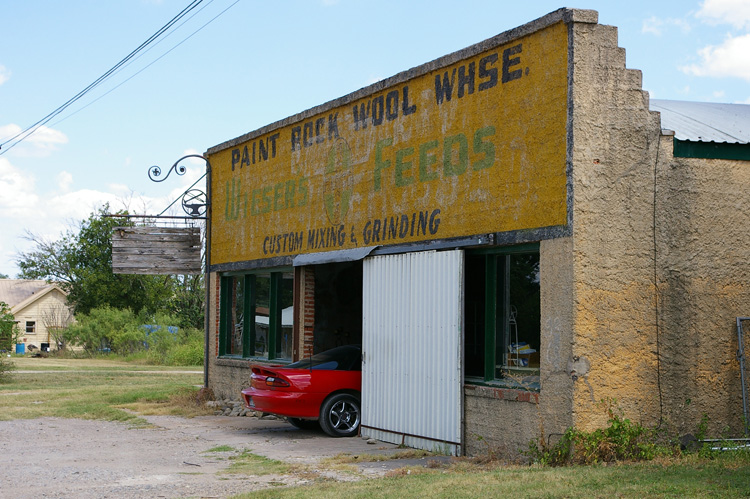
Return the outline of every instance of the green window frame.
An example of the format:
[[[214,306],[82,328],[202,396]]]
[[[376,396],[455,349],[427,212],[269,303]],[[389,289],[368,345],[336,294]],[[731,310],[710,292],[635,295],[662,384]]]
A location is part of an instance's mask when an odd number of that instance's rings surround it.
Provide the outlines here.
[[[467,251],[465,302],[466,323],[465,348],[466,379],[470,382],[487,383],[499,382],[506,385],[539,388],[540,322],[539,243],[509,247]]]
[[[293,294],[294,287],[293,274],[290,268],[271,271],[258,271],[243,273],[228,273],[221,275],[220,285],[219,330],[219,357],[258,358],[272,360],[292,360],[294,323]]]

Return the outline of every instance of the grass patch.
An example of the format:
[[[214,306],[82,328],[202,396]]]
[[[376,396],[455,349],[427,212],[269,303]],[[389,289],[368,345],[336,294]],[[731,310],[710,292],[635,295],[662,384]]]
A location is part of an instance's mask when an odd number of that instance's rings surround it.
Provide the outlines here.
[[[233,474],[241,474],[257,476],[268,475],[283,475],[291,473],[295,467],[281,461],[271,459],[251,453],[250,451],[244,450],[239,454],[229,458],[230,466],[224,473]]]
[[[118,361],[97,360],[16,358],[17,368],[11,381],[0,385],[0,420],[27,419],[46,417],[93,419],[130,422],[134,424],[143,424],[134,411],[144,414],[166,414],[188,416],[203,414],[206,410],[195,401],[196,385],[202,385],[202,373],[190,373],[178,368],[149,368],[149,372]]]
[[[435,498],[520,497],[528,498],[557,497],[634,497],[642,498],[721,497],[748,497],[750,493],[750,464],[727,466],[720,460],[694,464],[668,464],[658,463],[560,467],[556,468],[536,466],[528,467],[517,466],[492,469],[462,466],[439,469],[404,470],[382,479],[353,482],[321,482],[309,486],[268,490],[235,496],[239,498],[332,498],[337,497],[360,498],[414,497]]]
[[[435,456],[437,454],[424,450],[410,449],[393,453],[373,454],[358,454],[354,455],[348,454],[339,454],[335,456],[321,460],[321,465],[325,466],[330,465],[347,464],[363,462],[378,462],[402,459],[417,459],[425,457]]]
[[[222,445],[210,449],[204,452],[205,453],[214,453],[233,452],[237,450],[233,447],[226,445]]]

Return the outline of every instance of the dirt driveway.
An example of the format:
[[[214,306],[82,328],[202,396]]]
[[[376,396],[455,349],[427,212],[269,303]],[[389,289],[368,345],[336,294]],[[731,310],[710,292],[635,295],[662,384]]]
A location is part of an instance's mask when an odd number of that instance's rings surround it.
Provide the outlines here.
[[[359,479],[356,475],[318,469],[315,465],[323,458],[339,454],[392,453],[398,451],[394,445],[382,443],[369,444],[361,438],[333,439],[320,432],[299,430],[283,421],[241,417],[210,416],[189,419],[167,416],[144,417],[154,426],[149,428],[132,428],[124,423],[51,418],[0,422],[0,497],[27,498],[117,498],[121,499],[151,497],[224,497],[281,484],[302,484],[321,476],[345,480]],[[238,452],[206,452],[220,446],[226,446],[279,460],[311,466],[312,472],[294,476],[251,476],[222,473],[229,465],[228,457]],[[382,462],[361,465],[362,476],[380,475],[388,469],[408,463]]]

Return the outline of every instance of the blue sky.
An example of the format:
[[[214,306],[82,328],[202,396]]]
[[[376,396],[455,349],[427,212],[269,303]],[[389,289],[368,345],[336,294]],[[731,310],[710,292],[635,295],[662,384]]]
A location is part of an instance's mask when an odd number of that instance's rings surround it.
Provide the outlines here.
[[[46,239],[55,239],[107,201],[113,209],[127,208],[133,213],[159,213],[203,172],[202,162],[188,163],[188,174],[156,184],[147,179],[148,166],[158,165],[166,169],[184,154],[201,153],[210,147],[530,21],[563,6],[598,10],[600,23],[619,27],[619,45],[626,49],[628,68],[643,70],[643,86],[654,98],[750,104],[750,0],[590,1],[571,6],[544,0],[526,2],[467,0],[372,1],[343,0],[204,0],[193,16],[163,40],[18,145],[0,151],[0,274],[17,275],[16,254],[32,248],[23,235],[26,230]],[[96,80],[186,7],[190,0],[31,0],[5,4],[0,39],[0,143],[42,118]]]

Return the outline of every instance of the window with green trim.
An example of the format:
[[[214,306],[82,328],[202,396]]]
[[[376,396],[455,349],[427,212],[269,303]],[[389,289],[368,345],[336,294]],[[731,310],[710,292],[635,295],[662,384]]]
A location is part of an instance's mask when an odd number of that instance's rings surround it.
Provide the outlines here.
[[[293,290],[293,276],[292,272],[273,272],[256,272],[240,274],[225,274],[221,276],[220,293],[219,355],[227,357],[256,358],[292,360],[294,307]]]
[[[500,250],[467,252],[465,275],[465,373],[468,381],[490,382],[500,380],[507,384],[538,388],[539,382],[540,334],[540,283],[538,245],[534,244]]]

